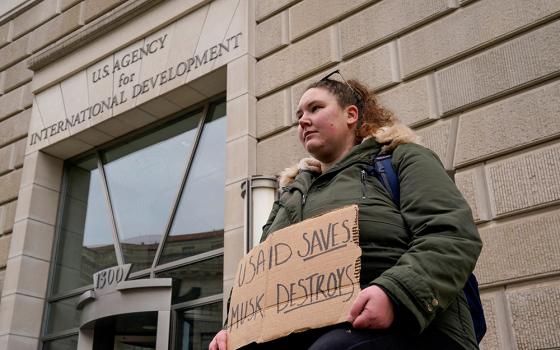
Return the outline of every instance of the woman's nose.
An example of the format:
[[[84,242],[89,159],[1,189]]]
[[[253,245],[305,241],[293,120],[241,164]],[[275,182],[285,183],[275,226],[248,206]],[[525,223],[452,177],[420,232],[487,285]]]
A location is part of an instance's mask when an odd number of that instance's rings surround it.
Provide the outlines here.
[[[310,120],[309,119],[306,115],[307,114],[303,114],[299,119],[298,121],[299,125],[300,126],[302,127],[310,124]]]

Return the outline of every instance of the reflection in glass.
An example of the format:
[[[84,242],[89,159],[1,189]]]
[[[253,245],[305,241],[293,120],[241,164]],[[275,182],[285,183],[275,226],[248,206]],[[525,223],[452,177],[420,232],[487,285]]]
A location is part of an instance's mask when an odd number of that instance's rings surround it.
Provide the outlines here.
[[[150,267],[167,224],[172,206],[176,198],[188,158],[192,150],[197,128],[201,113],[195,115],[162,127],[154,132],[108,151],[104,155],[105,171],[125,262],[133,264],[132,272]]]
[[[156,349],[156,336],[152,337],[146,337],[148,338],[141,337],[137,340],[138,344],[136,343],[127,343],[126,341],[122,341],[118,336],[116,339],[113,350],[151,350]],[[125,339],[131,338],[129,337],[125,337]]]
[[[221,329],[222,311],[222,302],[216,303],[185,310],[179,320],[178,337],[181,345],[180,349],[184,350],[201,349],[207,349],[215,334]]]
[[[164,263],[223,247],[224,206],[225,162],[225,149],[226,129],[225,102],[215,106],[204,127],[179,205],[159,263]]]
[[[79,296],[69,298],[54,302],[49,303],[49,309],[47,325],[47,333],[55,333],[79,327],[79,321],[80,311],[76,309],[76,307]]]
[[[104,317],[95,321],[93,345],[93,349],[131,350],[152,349],[156,349],[156,343],[158,312],[137,312]]]
[[[208,296],[222,293],[223,287],[223,255],[203,261],[160,273],[155,277],[162,278],[173,278],[173,286],[172,303],[174,304],[196,299]]]
[[[78,340],[78,336],[76,335],[74,336],[68,337],[54,340],[45,342],[44,345],[43,349],[46,350],[73,350],[77,349]]]
[[[113,234],[109,211],[99,171],[96,167],[96,158],[91,157],[75,165],[70,165],[67,171],[67,182],[66,193],[60,226],[59,257],[56,261],[54,275],[53,294],[92,284],[92,274],[103,269],[117,264],[113,241]]]

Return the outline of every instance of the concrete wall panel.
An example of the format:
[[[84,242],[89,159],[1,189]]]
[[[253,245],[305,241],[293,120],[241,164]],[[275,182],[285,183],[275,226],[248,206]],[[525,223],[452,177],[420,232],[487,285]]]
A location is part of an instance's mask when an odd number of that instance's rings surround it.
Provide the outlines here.
[[[459,120],[459,126],[455,162],[456,167],[472,161],[479,161],[499,153],[525,146],[560,135],[560,80],[552,83],[506,99],[462,115]]]
[[[262,21],[266,17],[271,15],[271,14],[276,12],[300,1],[301,0],[276,0],[272,1],[268,0],[256,0],[255,3],[256,21]]]
[[[287,131],[261,141],[257,145],[257,173],[265,175],[276,175],[287,167],[297,165],[300,159],[309,156],[300,144],[297,134],[297,127],[293,127]]]
[[[427,76],[415,80],[406,82],[396,87],[379,94],[379,101],[393,112],[395,116],[409,126],[413,126],[425,123],[438,118],[439,114],[437,110],[437,102],[435,96],[435,89],[433,76]]]
[[[560,211],[556,210],[548,213],[526,217],[503,223],[490,225],[479,230],[483,243],[483,250],[477,264],[476,273],[478,279],[481,284],[510,281],[531,276],[560,272],[560,228]]]
[[[421,143],[428,148],[434,151],[439,157],[446,169],[451,169],[453,161],[453,149],[455,142],[457,123],[457,119],[450,119],[438,122],[418,130],[417,133],[420,137]]]
[[[417,0],[413,1],[399,0],[386,0],[378,2],[371,6],[346,19],[341,22],[341,44],[343,56],[348,56],[369,46],[374,45],[386,39],[397,35],[436,16],[443,14],[449,10],[449,1],[445,0]]]
[[[396,42],[392,42],[365,53],[341,64],[340,68],[347,79],[358,79],[374,90],[378,90],[395,84],[400,81],[398,70],[398,64],[396,58]]]
[[[288,12],[284,11],[270,18],[256,26],[255,52],[257,57],[262,57],[270,52],[286,46],[289,42],[288,31]]]
[[[256,95],[259,97],[274,89],[322,68],[339,60],[338,55],[337,30],[336,26],[332,26],[283,49],[257,62],[256,67]]]
[[[560,200],[560,166],[560,145],[557,144],[540,149],[534,150],[528,153],[497,161],[487,165],[486,171],[492,208],[494,215],[500,216],[532,208],[555,203]]]
[[[257,102],[257,119],[256,123],[257,131],[257,137],[261,138],[271,133],[291,125],[291,117],[294,113],[291,109],[290,92],[288,88],[279,92],[273,94],[262,99]]]
[[[473,216],[476,222],[486,221],[491,219],[491,215],[490,210],[487,193],[487,189],[485,181],[484,169],[481,165],[475,168],[460,170],[455,173],[455,183],[467,201],[471,208]]]
[[[44,0],[39,3],[15,18],[13,21],[13,38],[17,38],[35,28],[53,17],[57,15],[57,0]]]
[[[516,290],[506,293],[513,321],[513,330],[516,343],[518,350],[541,349],[552,349],[560,347],[560,319],[558,316],[560,313],[560,286],[557,282],[556,284],[542,286],[520,290]]]
[[[298,39],[312,31],[325,25],[345,15],[370,1],[371,0],[347,0],[343,1],[337,0],[304,0],[292,6],[289,10],[290,20],[290,39],[293,41]]]
[[[522,0],[481,0],[461,9],[402,38],[401,42],[403,65],[403,75],[407,77],[427,68],[454,58],[479,47],[496,41],[504,36],[517,31],[529,25],[537,23],[548,17],[556,15],[560,10],[560,2],[545,0],[528,1]]]
[[[560,43],[557,39],[560,28],[560,20],[550,24],[484,52],[478,55],[437,72],[436,74],[443,113],[448,113],[465,106],[475,103],[520,87],[560,72],[560,62],[557,58],[560,54]]]

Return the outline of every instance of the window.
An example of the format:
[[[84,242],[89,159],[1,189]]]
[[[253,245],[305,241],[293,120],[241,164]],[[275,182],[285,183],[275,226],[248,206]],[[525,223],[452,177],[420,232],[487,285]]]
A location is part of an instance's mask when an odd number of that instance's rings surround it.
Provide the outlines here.
[[[44,349],[65,349],[68,345],[75,343],[79,325],[79,312],[75,307],[80,294],[92,288],[92,277],[95,272],[112,266],[132,263],[131,278],[169,277],[173,278],[173,308],[180,317],[174,317],[182,324],[188,320],[191,330],[187,338],[178,342],[177,348],[191,349],[194,342],[205,342],[209,332],[216,332],[221,328],[222,306],[223,261],[226,112],[224,100],[207,105],[141,134],[108,147],[66,162],[55,251],[51,271],[47,310],[43,330]]]
[[[179,314],[179,322],[177,338],[181,346],[175,348],[186,350],[197,349],[208,349],[210,343],[216,333],[216,329],[220,329],[222,323],[216,320],[221,320],[222,309],[220,305],[214,303],[191,308]]]

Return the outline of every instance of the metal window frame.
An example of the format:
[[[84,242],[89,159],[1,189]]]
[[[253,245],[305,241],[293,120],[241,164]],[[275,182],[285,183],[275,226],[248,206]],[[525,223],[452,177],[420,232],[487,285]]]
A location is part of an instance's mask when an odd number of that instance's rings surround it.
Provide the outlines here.
[[[73,328],[71,329],[59,332],[53,333],[47,336],[43,336],[41,339],[42,342],[56,340],[76,335],[76,337],[79,333],[79,328]]]
[[[129,279],[148,278],[154,278],[156,273],[158,273],[193,264],[224,255],[224,248],[220,248],[160,265],[158,265],[164,246],[171,229],[199,144],[206,121],[210,119],[210,113],[215,112],[215,106],[225,102],[225,97],[222,93],[186,110],[181,111],[152,125],[148,130],[144,129],[130,133],[128,139],[132,139],[141,135],[147,135],[151,131],[166,124],[176,122],[178,118],[200,110],[201,114],[197,127],[197,131],[190,155],[186,162],[181,183],[178,189],[173,206],[153,260],[151,267],[130,274]],[[68,174],[67,170],[69,166],[65,163],[61,186],[62,190],[59,199],[55,237],[53,244],[51,266],[49,272],[47,289],[48,293],[44,307],[40,339],[42,348],[44,342],[61,339],[79,334],[79,327],[53,333],[47,333],[47,325],[51,312],[50,307],[51,303],[77,296],[84,292],[93,288],[94,283],[53,295],[52,291],[57,261],[60,252],[61,228],[62,217],[66,203],[66,198],[68,191]],[[83,159],[93,154],[96,159],[97,167],[100,171],[104,193],[112,225],[113,242],[118,265],[123,265],[125,261],[120,241],[118,229],[112,204],[102,156],[102,152],[123,142],[123,139],[110,141],[106,144],[72,159]],[[204,305],[222,301],[223,294],[216,294],[202,298],[171,306],[172,309],[185,308]],[[176,334],[173,322],[170,335]],[[175,321],[174,313],[172,313],[172,321]],[[174,343],[174,335],[171,342]]]
[[[203,253],[188,257],[177,260],[164,264],[160,265],[153,269],[154,273],[160,273],[164,272],[181,267],[191,265],[215,258],[224,255],[224,248],[221,248],[209,251]]]
[[[177,192],[176,197],[167,222],[165,230],[163,234],[152,263],[150,277],[154,278],[154,269],[158,264],[166,241],[172,226],[186,183],[189,174],[191,169],[194,158],[195,158],[199,143],[206,121],[210,112],[209,104],[206,104],[203,110],[198,126],[197,131],[190,155],[185,165],[185,171],[184,169],[182,180]]]
[[[97,166],[100,172],[104,194],[106,202],[106,208],[108,209],[111,222],[113,241],[117,263],[120,266],[124,264],[124,259],[122,249],[120,243],[120,238],[118,234],[118,230],[113,207],[110,194],[104,166],[101,155],[99,150],[96,151],[97,162]]]
[[[216,257],[224,255],[224,248],[220,248],[213,250],[209,251],[195,255],[172,261],[161,265],[156,266],[155,269],[149,268],[134,272],[129,275],[129,279],[137,279],[145,277],[152,278],[155,277],[150,277],[152,273],[157,274],[169,270],[193,264],[207,260]]]
[[[62,215],[64,211],[66,203],[66,197],[68,193],[68,171],[67,173],[68,165],[64,163],[63,174],[61,181],[61,192],[58,201],[58,209],[54,234],[54,237],[51,249],[51,265],[49,269],[47,285],[47,296],[46,301],[43,306],[43,316],[41,322],[41,335],[47,334],[47,323],[50,316],[50,302],[49,298],[52,292],[56,265],[55,257],[59,255],[61,235],[60,233],[61,229]],[[41,338],[41,349],[42,347],[42,336]]]
[[[178,335],[179,313],[184,313],[186,309],[218,303],[223,303],[223,299],[224,295],[221,293],[201,298],[194,300],[176,304],[171,306],[171,321],[170,337],[171,335],[170,349],[176,349],[178,344],[177,333]]]
[[[203,126],[205,118],[205,113],[207,113],[210,105],[218,101],[209,101],[204,104],[180,113],[179,116],[196,117],[197,114],[200,114],[197,126],[197,133],[195,137],[189,158],[187,159],[185,169],[188,170],[188,166],[193,153],[197,150],[199,136],[201,132],[201,126]],[[113,207],[110,203],[110,191],[108,186],[108,182],[104,168],[104,164],[102,160],[102,151],[96,151],[98,158],[100,169],[104,169],[101,173],[102,178],[105,185],[108,204],[111,210],[110,214],[114,227],[116,237],[113,239],[119,242],[115,244],[115,248],[118,244],[120,254],[122,261],[118,263],[121,265],[125,263],[125,255],[120,244],[120,237],[118,227],[115,216],[115,212]],[[164,230],[153,259],[152,264],[149,268],[136,271],[130,275],[140,275],[149,274],[149,278],[153,278],[153,266],[155,260],[162,249],[161,247],[164,242],[165,231]],[[175,122],[179,119],[177,115],[176,116],[165,120],[166,121],[160,124],[151,129],[153,130]],[[184,170],[179,189],[178,199],[176,195],[176,198],[172,208],[174,212],[176,205],[176,203],[180,198],[182,191],[182,184],[184,181],[185,172]],[[150,131],[145,130],[140,134],[135,135],[141,137],[149,134]],[[166,230],[170,220],[172,221],[174,217],[174,213],[171,213],[166,226]],[[106,147],[103,149],[109,149],[113,147]],[[119,143],[113,145],[117,147]]]
[[[51,296],[46,300],[49,302],[54,302],[65,299],[80,295],[85,292],[85,291],[90,290],[93,288],[93,284],[89,284],[89,285],[84,286],[70,290],[65,291]]]

